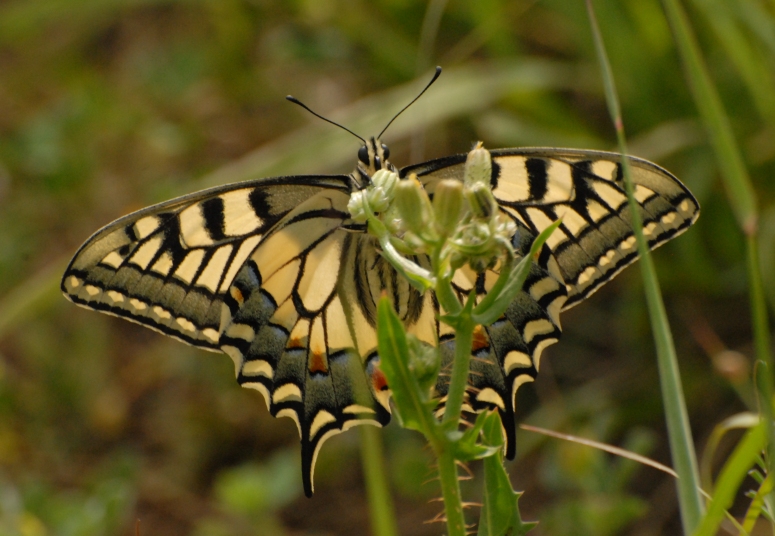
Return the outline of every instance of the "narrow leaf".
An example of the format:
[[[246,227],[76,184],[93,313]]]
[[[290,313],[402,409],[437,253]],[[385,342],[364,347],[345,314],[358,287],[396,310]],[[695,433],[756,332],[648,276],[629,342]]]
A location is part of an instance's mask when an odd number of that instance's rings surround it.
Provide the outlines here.
[[[473,312],[473,319],[475,323],[488,326],[500,318],[519,293],[532,266],[533,260],[549,237],[561,223],[561,219],[553,223],[538,235],[533,242],[529,254],[522,258],[515,268],[507,272],[502,272],[493,288],[477,306]],[[497,290],[502,278],[506,278],[500,291]]]
[[[409,352],[409,346],[405,330],[399,318],[393,310],[391,302],[387,297],[383,296],[380,300],[378,307],[377,330],[380,361],[380,367],[387,378],[395,405],[404,426],[421,432],[430,439],[437,436],[428,395],[422,391],[418,382],[414,377],[408,366]]]
[[[732,453],[722,470],[706,514],[702,520],[698,529],[694,532],[694,536],[711,536],[715,535],[727,509],[731,506],[741,484],[766,444],[766,423],[762,421],[748,431]]]
[[[538,524],[522,521],[518,507],[518,500],[521,494],[513,490],[507,473],[503,465],[502,446],[504,441],[501,422],[497,411],[488,412],[483,420],[483,434],[485,443],[497,449],[496,454],[483,459],[485,481],[482,512],[479,523],[478,536],[500,536],[504,535],[519,536],[524,535]]]

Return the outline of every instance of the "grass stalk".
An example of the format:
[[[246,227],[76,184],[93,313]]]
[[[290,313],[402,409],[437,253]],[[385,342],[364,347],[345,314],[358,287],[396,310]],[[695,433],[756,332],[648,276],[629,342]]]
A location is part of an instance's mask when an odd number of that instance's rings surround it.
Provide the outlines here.
[[[677,481],[679,503],[684,533],[691,534],[698,525],[703,515],[703,505],[700,493],[699,473],[680,376],[675,348],[656,273],[647,243],[642,231],[642,220],[637,203],[634,198],[623,122],[612,72],[600,31],[596,21],[591,0],[586,1],[597,54],[601,68],[609,111],[615,126],[619,148],[622,155],[622,163],[633,226],[641,259],[640,264],[647,304],[655,342],[662,394],[665,410],[672,460],[679,477]]]
[[[384,452],[380,432],[375,426],[359,426],[361,437],[361,455],[370,513],[372,532],[373,536],[398,536],[395,511],[390,491],[389,483],[384,460]]]
[[[767,473],[772,474],[773,461],[775,457],[775,428],[772,421],[773,372],[768,317],[761,276],[757,243],[758,225],[758,213],[753,186],[744,163],[742,154],[734,138],[729,119],[702,57],[699,46],[688,19],[678,0],[661,0],[681,57],[689,85],[714,151],[729,201],[746,241],[746,254],[757,367],[756,382],[761,402],[761,411],[768,425]],[[775,491],[770,496],[770,502],[775,503]]]

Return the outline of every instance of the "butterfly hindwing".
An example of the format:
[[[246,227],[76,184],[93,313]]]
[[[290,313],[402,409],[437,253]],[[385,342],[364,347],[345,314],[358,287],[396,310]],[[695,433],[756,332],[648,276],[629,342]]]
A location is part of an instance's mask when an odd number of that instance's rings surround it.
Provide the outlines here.
[[[284,216],[262,240],[244,264],[226,295],[220,348],[235,360],[239,384],[262,392],[271,415],[289,417],[297,424],[302,444],[302,467],[305,491],[310,496],[313,490],[312,476],[318,451],[327,438],[356,424],[385,425],[390,419],[389,393],[385,379],[377,365],[376,303],[383,291],[392,297],[400,315],[406,324],[429,342],[435,341],[437,322],[431,294],[421,295],[393,270],[378,252],[374,238],[362,232],[348,230],[346,226],[348,194],[338,192],[321,192]]]

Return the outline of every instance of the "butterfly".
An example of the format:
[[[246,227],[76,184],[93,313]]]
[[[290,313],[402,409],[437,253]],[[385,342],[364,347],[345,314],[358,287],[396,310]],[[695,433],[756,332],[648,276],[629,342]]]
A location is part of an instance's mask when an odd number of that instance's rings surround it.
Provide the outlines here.
[[[395,170],[402,180],[414,173],[431,196],[441,179],[462,179],[466,153],[397,169],[389,162],[389,149],[378,137],[363,141],[355,171],[348,175],[318,175],[265,178],[206,189],[131,213],[98,230],[79,249],[65,271],[61,286],[66,297],[77,305],[125,318],[200,348],[229,355],[234,361],[238,384],[261,392],[273,417],[289,417],[296,423],[301,439],[302,472],[305,494],[312,496],[314,465],[321,445],[329,437],[359,424],[386,425],[390,419],[390,389],[379,367],[376,331],[376,303],[385,292],[408,330],[426,344],[439,345],[443,366],[450,366],[454,351],[453,331],[439,320],[439,305],[432,292],[421,293],[400,276],[380,254],[378,241],[350,217],[346,206],[352,193],[366,188],[377,169]],[[493,149],[491,186],[502,213],[517,225],[512,241],[516,253],[527,255],[536,235],[561,217],[562,221],[535,258],[521,292],[498,321],[475,331],[467,397],[464,408],[473,411],[496,407],[502,418],[509,459],[515,455],[515,394],[520,385],[535,380],[543,350],[561,338],[560,313],[583,301],[638,257],[622,175],[621,154],[560,148]],[[700,206],[688,189],[669,172],[648,161],[628,156],[645,237],[652,249],[679,235],[696,221]],[[477,273],[466,267],[457,271],[452,284],[461,299],[471,292],[484,295],[497,278],[496,268]],[[443,398],[447,387],[441,378],[435,390]]]

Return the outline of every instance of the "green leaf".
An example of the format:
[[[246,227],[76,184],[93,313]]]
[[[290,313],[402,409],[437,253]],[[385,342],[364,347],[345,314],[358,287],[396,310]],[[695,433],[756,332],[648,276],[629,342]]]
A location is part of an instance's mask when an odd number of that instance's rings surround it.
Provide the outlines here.
[[[504,440],[500,418],[497,411],[483,413],[482,428],[485,443],[496,449],[496,454],[483,459],[485,480],[482,511],[479,523],[478,536],[500,536],[504,535],[519,536],[526,534],[538,524],[533,522],[523,522],[518,509],[518,500],[521,494],[513,490],[507,473],[503,465],[502,452],[501,448]]]
[[[521,259],[515,268],[511,270],[503,270],[495,284],[491,290],[473,311],[473,319],[476,324],[489,325],[500,318],[519,293],[532,266],[533,260],[549,237],[557,228],[562,220],[557,220],[543,231],[534,240],[528,255]]]
[[[698,529],[694,532],[694,536],[710,536],[715,535],[727,509],[731,506],[741,483],[755,462],[761,451],[765,448],[767,436],[767,423],[763,420],[746,433],[725,464],[717,481],[715,489],[706,514],[702,520]]]
[[[428,392],[423,390],[409,367],[409,345],[404,327],[395,312],[389,299],[383,295],[378,306],[377,327],[380,367],[387,378],[395,405],[403,426],[421,432],[431,441],[438,436],[435,421],[432,416],[432,410],[436,403],[429,400]]]
[[[500,449],[501,445],[494,445],[484,444],[479,441],[485,422],[491,413],[483,412],[478,414],[474,426],[462,433],[456,430],[447,434],[448,439],[453,441],[455,457],[456,459],[464,462],[489,457],[497,454]]]

